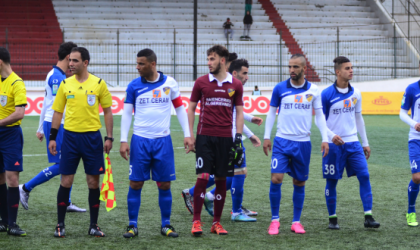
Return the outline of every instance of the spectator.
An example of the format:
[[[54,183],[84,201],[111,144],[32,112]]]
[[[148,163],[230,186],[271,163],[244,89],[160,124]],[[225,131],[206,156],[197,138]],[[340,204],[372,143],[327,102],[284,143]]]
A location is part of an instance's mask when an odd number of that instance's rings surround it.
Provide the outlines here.
[[[261,91],[259,89],[257,85],[255,85],[254,92],[253,90],[252,95],[261,95]]]
[[[243,37],[246,38],[250,38],[249,36],[250,28],[253,22],[252,15],[251,17],[250,11],[247,11],[246,15],[245,15],[243,20],[244,26],[244,30]]]
[[[225,35],[226,39],[228,39],[228,35],[230,32],[230,39],[232,40],[233,38],[234,30],[230,27],[235,26],[230,22],[230,18],[227,18],[226,22],[223,25]]]
[[[246,14],[248,10],[251,15],[252,4],[252,0],[245,0],[245,14]]]

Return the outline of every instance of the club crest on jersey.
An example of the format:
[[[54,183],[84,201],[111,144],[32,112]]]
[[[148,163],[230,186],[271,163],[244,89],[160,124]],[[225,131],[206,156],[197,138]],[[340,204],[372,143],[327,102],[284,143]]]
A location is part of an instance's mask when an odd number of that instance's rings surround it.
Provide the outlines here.
[[[233,89],[228,89],[228,93],[229,97],[231,97],[235,94],[235,90]]]
[[[96,102],[96,95],[87,95],[87,101],[90,106],[93,106]]]
[[[1,95],[0,98],[0,102],[1,106],[4,106],[2,107],[6,106],[7,102],[7,95]]]
[[[351,107],[351,103],[349,99],[345,99],[347,100],[343,100],[344,106],[344,108],[350,108]]]
[[[354,97],[350,100],[352,100],[353,105],[356,105],[357,101],[357,99],[358,98]]]
[[[167,95],[169,94],[170,90],[170,88],[168,87],[164,87],[166,88],[163,88],[164,93]]]
[[[159,90],[153,90],[153,98],[160,98],[161,96],[161,91]]]
[[[313,100],[313,95],[311,94],[307,94],[306,97],[307,101],[310,102],[311,102],[312,98]]]
[[[295,95],[295,97],[294,102],[297,103],[302,103],[302,95]]]

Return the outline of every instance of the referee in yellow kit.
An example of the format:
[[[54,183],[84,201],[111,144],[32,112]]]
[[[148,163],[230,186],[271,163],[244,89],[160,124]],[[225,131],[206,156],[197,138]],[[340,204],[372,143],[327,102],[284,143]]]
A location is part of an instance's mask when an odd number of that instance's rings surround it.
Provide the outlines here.
[[[103,152],[109,153],[112,147],[113,137],[113,118],[111,110],[112,98],[105,81],[89,73],[87,69],[90,60],[90,56],[88,50],[82,47],[76,47],[72,49],[69,59],[69,66],[74,75],[61,83],[54,102],[52,108],[55,111],[53,116],[50,134],[49,150],[53,155],[57,154],[55,141],[64,111],[66,109],[63,138],[60,163],[61,183],[57,197],[58,224],[54,234],[55,237],[65,237],[65,226],[64,222],[68,204],[70,189],[73,183],[74,177],[81,158],[83,160],[89,192],[90,222],[89,235],[99,237],[104,237],[105,235],[97,225],[100,192],[99,185],[99,175],[105,171]],[[105,137],[105,146],[103,146],[102,137],[100,131],[101,125],[99,115],[99,103],[103,107],[105,123],[107,134]]]
[[[20,228],[16,223],[19,204],[19,172],[23,171],[22,165],[23,161],[23,135],[20,125],[25,113],[25,106],[27,105],[26,90],[23,80],[12,70],[10,63],[10,54],[7,49],[0,47],[0,140],[0,213],[1,217],[0,224],[0,232],[8,232],[9,235],[22,236],[26,236],[26,232]]]

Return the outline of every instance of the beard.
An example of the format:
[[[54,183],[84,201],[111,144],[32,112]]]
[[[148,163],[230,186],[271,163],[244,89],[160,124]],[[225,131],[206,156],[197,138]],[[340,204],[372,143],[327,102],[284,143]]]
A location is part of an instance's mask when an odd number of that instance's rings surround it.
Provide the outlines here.
[[[212,71],[209,72],[212,74],[216,74],[216,75],[220,72],[221,68],[221,66],[220,62],[219,62],[216,68]]]
[[[296,81],[300,79],[303,75],[303,71],[299,72],[301,73],[295,75],[295,76],[290,75],[291,79]]]

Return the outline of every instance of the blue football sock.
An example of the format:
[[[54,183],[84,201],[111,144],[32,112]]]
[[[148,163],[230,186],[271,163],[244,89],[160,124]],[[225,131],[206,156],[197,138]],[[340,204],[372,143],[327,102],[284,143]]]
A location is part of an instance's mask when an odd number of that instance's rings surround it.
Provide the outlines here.
[[[277,219],[279,219],[279,214],[281,195],[281,189],[282,183],[278,184],[275,184],[271,182],[270,187],[269,197],[270,201],[271,210],[272,216],[272,220]]]
[[[358,175],[357,177],[359,181],[360,185],[360,189],[359,189],[364,211],[371,211],[372,209],[372,194],[370,182],[369,178],[369,174],[366,174],[362,175]]]
[[[415,213],[416,211],[415,207],[416,203],[416,200],[419,192],[419,188],[420,184],[416,184],[411,180],[408,187],[408,213]]]
[[[54,177],[60,174],[59,168],[59,164],[57,163],[45,169],[39,173],[33,178],[31,180],[24,184],[27,191],[28,190],[29,192],[33,190],[32,189],[41,184],[48,181]]]
[[[136,190],[135,190],[130,187],[127,196],[128,215],[129,217],[129,225],[134,225],[132,226],[137,227],[138,216],[141,203],[141,193],[142,189]]]
[[[209,179],[207,183],[206,188],[208,188],[214,185],[215,184],[214,175],[210,175]],[[190,195],[193,196],[194,196],[194,192],[195,186],[194,186],[190,188],[189,191]],[[213,193],[214,195],[214,192],[212,189]]]
[[[246,175],[235,175],[232,179],[232,186],[231,190],[232,202],[232,211],[233,213],[237,213],[241,212],[241,206],[243,198],[244,188],[244,183]]]
[[[336,214],[336,207],[337,197],[336,188],[338,181],[337,179],[327,179],[326,181],[325,194],[327,209],[330,217],[331,216]]]
[[[301,221],[300,220],[300,219],[303,208],[305,196],[305,186],[298,186],[294,185],[293,202],[293,208],[294,206],[293,212],[294,210],[293,217],[293,222]]]
[[[163,190],[159,189],[159,204],[161,212],[161,223],[162,227],[167,226],[165,225],[170,225],[170,221],[172,202],[172,196],[171,191],[170,189],[166,190]]]

